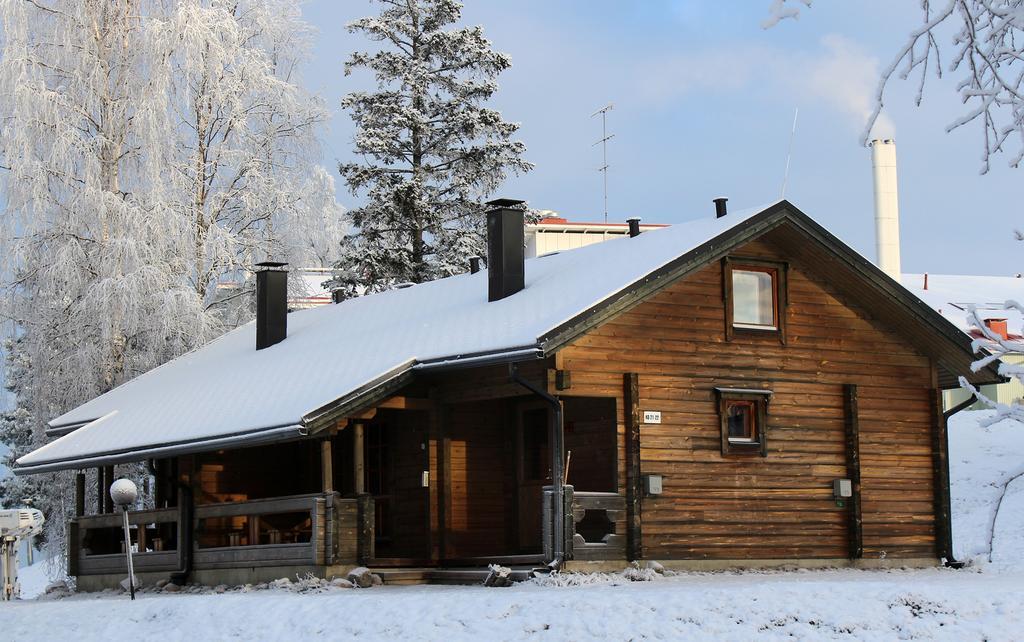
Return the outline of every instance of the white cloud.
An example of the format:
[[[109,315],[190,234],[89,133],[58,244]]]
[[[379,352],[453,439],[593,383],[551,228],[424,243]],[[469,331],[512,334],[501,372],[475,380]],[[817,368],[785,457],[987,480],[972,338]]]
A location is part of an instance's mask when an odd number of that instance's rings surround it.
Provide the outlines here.
[[[879,60],[870,55],[857,43],[841,35],[831,34],[821,38],[822,54],[807,63],[806,73],[792,78],[796,85],[809,95],[819,97],[850,119],[851,123],[862,130],[875,106],[875,99],[879,78]],[[893,137],[894,125],[884,112],[876,121],[872,134],[882,137]]]
[[[823,104],[841,116],[859,136],[873,109],[879,74],[879,61],[856,42],[842,35],[830,34],[822,38],[818,49],[811,51],[795,51],[767,45],[722,46],[694,53],[656,58],[643,64],[643,71],[635,76],[637,84],[636,95],[649,102],[664,105],[696,91],[717,93],[764,92],[796,101],[801,108],[816,103]],[[894,125],[884,112],[876,122],[872,134],[883,137],[893,137]]]

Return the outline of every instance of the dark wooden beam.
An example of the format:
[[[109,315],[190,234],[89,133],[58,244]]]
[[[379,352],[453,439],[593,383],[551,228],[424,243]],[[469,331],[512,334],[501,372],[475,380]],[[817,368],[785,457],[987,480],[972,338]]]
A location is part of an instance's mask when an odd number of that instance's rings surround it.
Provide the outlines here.
[[[642,495],[640,461],[640,425],[639,386],[637,373],[624,373],[624,398],[626,471],[626,525],[627,555],[630,560],[641,559],[643,554],[642,539],[641,499]]]
[[[951,518],[947,417],[943,413],[942,390],[937,387],[937,370],[933,380],[934,385],[931,397],[932,421],[933,425],[932,438],[936,550],[937,556],[950,562],[955,562],[953,554]]]
[[[109,489],[113,482],[115,473],[114,466],[111,465],[104,467],[104,478],[105,482],[103,490],[104,509],[103,513],[110,513],[114,512],[113,499],[110,495]]]
[[[858,405],[858,393],[856,384],[847,384],[843,386],[844,406],[844,418],[846,438],[846,452],[847,474],[852,484],[852,496],[849,501],[849,555],[852,560],[862,558],[864,553],[863,532],[863,522],[861,498],[860,447]]]
[[[105,467],[96,467],[96,514],[102,514],[104,511],[104,498],[106,488],[104,482]]]
[[[78,471],[75,476],[75,496],[74,503],[75,509],[74,516],[83,516],[85,513],[85,475],[84,471]]]

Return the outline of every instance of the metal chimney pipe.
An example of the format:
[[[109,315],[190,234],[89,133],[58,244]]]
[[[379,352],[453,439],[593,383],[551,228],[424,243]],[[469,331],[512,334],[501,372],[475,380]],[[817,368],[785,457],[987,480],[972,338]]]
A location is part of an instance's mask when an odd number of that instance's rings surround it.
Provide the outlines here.
[[[287,335],[287,263],[273,262],[263,262],[256,265],[256,349],[261,350],[283,341]]]
[[[479,272],[481,268],[481,261],[482,257],[475,255],[469,257],[470,273],[474,274]]]
[[[874,189],[876,244],[878,267],[895,280],[900,281],[901,275],[899,224],[898,186],[895,143],[893,139],[876,139],[871,141]]]
[[[627,221],[629,228],[629,235],[632,239],[640,234],[640,226],[641,218],[637,217],[632,217],[627,219]]]
[[[716,218],[721,218],[727,215],[727,204],[728,198],[724,197],[714,198],[713,200],[716,210]]]
[[[486,203],[492,208],[487,212],[488,274],[488,300],[492,302],[505,298],[523,289],[525,285],[524,210],[517,207],[525,201],[509,199],[498,199]]]

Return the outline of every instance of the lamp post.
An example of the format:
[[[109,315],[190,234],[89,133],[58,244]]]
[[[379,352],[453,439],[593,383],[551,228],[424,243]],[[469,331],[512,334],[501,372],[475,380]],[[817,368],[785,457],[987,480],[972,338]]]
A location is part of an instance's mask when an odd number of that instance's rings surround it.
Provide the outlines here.
[[[129,588],[131,599],[135,599],[135,582],[128,513],[129,507],[135,504],[138,493],[136,485],[129,479],[122,478],[115,481],[111,486],[109,492],[114,504],[122,508],[125,549],[127,563]]]

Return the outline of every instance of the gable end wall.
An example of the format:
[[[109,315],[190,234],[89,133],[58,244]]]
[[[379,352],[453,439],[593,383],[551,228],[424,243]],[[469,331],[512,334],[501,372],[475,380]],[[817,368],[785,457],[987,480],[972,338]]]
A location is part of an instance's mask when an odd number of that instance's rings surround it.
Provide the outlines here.
[[[934,367],[928,358],[911,351],[892,330],[878,327],[867,311],[846,300],[820,276],[791,263],[788,272],[787,344],[774,337],[737,336],[726,342],[721,265],[716,263],[684,278],[572,343],[556,355],[557,367],[571,371],[572,387],[558,395],[615,396],[619,407],[619,492],[626,492],[623,373],[638,372],[640,410],[661,410],[662,424],[640,426],[641,473],[664,475],[664,494],[642,499],[642,557],[650,559],[805,559],[850,558],[850,506],[838,507],[832,495],[832,480],[848,477],[843,385],[857,384],[864,558],[935,558],[933,433]],[[770,388],[774,394],[769,408],[767,457],[723,457],[714,387]],[[734,252],[733,256],[785,261],[776,248],[764,241],[756,241]]]

